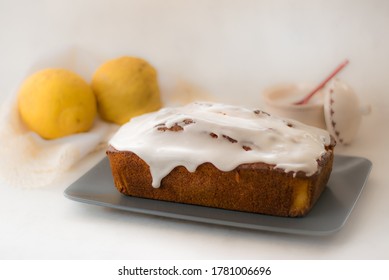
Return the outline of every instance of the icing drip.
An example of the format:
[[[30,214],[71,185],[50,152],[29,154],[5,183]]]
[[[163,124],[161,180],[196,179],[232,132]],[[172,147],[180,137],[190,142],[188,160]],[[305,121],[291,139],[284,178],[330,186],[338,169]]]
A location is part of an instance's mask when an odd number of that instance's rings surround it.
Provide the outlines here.
[[[129,122],[121,127],[108,144],[120,151],[130,151],[136,154],[149,165],[153,181],[153,187],[159,187],[161,180],[177,166],[183,166],[193,173],[199,165],[206,162],[210,162],[221,171],[229,171],[244,163],[263,162],[285,170],[285,172],[294,172],[303,171],[309,176],[315,173],[318,168],[317,160],[325,153],[325,146],[330,144],[330,137],[327,131],[306,125],[296,121],[278,118],[259,110],[252,110],[240,107],[215,103],[192,103],[183,107],[171,108],[164,108],[157,112],[147,114],[134,118]]]

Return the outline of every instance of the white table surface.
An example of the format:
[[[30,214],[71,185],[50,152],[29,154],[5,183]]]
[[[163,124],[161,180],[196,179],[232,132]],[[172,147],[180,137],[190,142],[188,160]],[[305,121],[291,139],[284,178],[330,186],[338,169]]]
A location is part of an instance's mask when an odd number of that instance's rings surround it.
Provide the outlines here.
[[[388,158],[389,84],[389,3],[385,1],[183,1],[176,0],[148,1],[42,1],[5,0],[0,2],[0,101],[12,94],[26,71],[37,59],[64,47],[75,46],[89,51],[104,59],[122,55],[135,55],[145,57],[158,68],[162,91],[165,97],[179,90],[199,90],[214,95],[220,100],[258,107],[263,106],[260,94],[264,87],[281,82],[317,82],[344,58],[349,58],[351,63],[340,77],[352,85],[362,101],[372,106],[372,114],[364,118],[357,139],[348,147],[338,147],[337,153],[365,157],[373,161],[373,168],[366,186],[348,221],[341,231],[325,237],[315,237],[248,230],[148,216],[83,204],[66,199],[62,194],[66,187],[93,166],[103,154],[91,155],[68,171],[55,185],[39,189],[23,189],[10,186],[0,180],[0,259],[389,259],[389,202],[388,176],[386,167]]]

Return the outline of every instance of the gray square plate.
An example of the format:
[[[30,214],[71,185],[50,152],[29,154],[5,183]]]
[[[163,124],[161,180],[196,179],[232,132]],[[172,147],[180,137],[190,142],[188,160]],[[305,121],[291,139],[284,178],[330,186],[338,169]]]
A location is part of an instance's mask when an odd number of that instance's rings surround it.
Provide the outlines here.
[[[332,173],[326,189],[314,207],[308,215],[302,218],[286,218],[219,209],[199,206],[154,200],[125,196],[118,192],[114,186],[108,159],[104,159],[65,190],[64,194],[68,198],[80,202],[135,212],[178,219],[259,230],[312,235],[327,235],[340,230],[347,220],[357,201],[367,180],[372,164],[368,159],[358,157],[342,156],[336,155]]]

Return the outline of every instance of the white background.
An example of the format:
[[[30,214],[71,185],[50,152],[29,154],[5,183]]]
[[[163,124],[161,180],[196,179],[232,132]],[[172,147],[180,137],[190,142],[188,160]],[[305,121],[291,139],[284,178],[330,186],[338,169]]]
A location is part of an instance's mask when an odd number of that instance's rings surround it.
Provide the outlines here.
[[[338,153],[370,158],[374,166],[366,188],[348,222],[340,232],[326,237],[311,237],[245,230],[152,217],[81,204],[65,199],[62,194],[67,185],[60,182],[46,189],[19,189],[0,182],[0,259],[261,259],[387,259],[389,255],[388,183],[385,166],[388,156],[389,54],[389,1],[356,1],[211,1],[147,0],[143,1],[97,0],[78,1],[66,0],[43,1],[1,0],[0,8],[0,103],[7,96],[14,94],[21,80],[32,65],[49,54],[68,48],[79,49],[101,60],[127,55],[142,56],[158,69],[163,96],[166,100],[174,92],[195,90],[210,94],[220,100],[258,107],[262,105],[261,92],[267,86],[282,82],[317,82],[346,57],[350,63],[340,76],[354,88],[363,103],[369,103],[373,109],[372,114],[364,119],[356,141],[347,147],[338,147]],[[75,179],[88,169],[98,157],[87,159],[68,172],[68,178]]]

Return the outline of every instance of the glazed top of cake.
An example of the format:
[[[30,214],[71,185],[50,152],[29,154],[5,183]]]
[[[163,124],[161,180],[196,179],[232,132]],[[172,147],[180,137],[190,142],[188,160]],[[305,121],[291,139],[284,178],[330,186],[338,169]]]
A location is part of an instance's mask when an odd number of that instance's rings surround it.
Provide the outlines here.
[[[318,170],[318,161],[326,151],[325,146],[330,145],[331,139],[328,131],[305,125],[297,121],[283,119],[270,115],[260,110],[255,110],[229,105],[214,103],[192,103],[183,107],[169,108],[164,108],[157,112],[147,114],[134,118],[129,122],[121,127],[108,144],[120,151],[129,151],[135,153],[149,165],[154,187],[158,187],[161,180],[177,166],[185,166],[189,172],[194,172],[201,163],[210,162],[221,171],[229,171],[241,164],[261,162],[272,165],[287,172],[305,172],[308,177]]]

